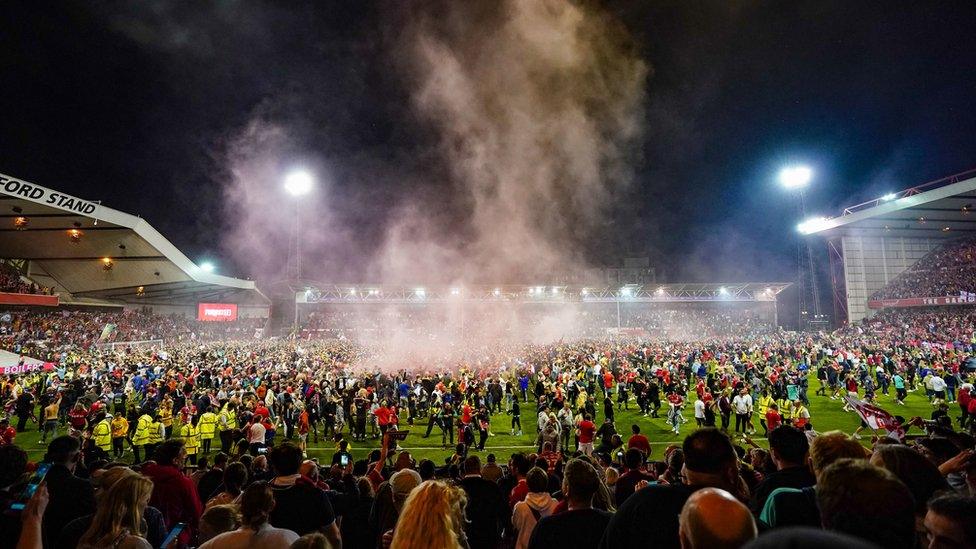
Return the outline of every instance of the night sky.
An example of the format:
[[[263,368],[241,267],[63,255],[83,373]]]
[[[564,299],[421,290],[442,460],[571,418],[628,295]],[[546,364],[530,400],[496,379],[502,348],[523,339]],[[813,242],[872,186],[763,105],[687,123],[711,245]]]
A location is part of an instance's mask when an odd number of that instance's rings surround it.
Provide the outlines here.
[[[365,255],[382,237],[385,215],[406,190],[397,175],[401,165],[412,181],[443,176],[437,158],[426,158],[431,130],[408,105],[410,78],[398,63],[398,26],[411,13],[444,9],[442,2],[323,1],[299,8],[299,3],[203,2],[113,4],[97,2],[5,3],[0,31],[0,171],[144,217],[192,259],[214,258],[224,274],[253,276],[245,258],[228,251],[219,234],[236,220],[223,204],[228,144],[257,116],[287,126],[296,138],[282,153],[282,170],[297,162],[315,166],[343,208],[343,223]],[[593,263],[613,263],[628,255],[648,255],[671,281],[791,280],[798,214],[790,195],[778,187],[775,173],[786,163],[808,163],[816,172],[808,198],[809,212],[832,216],[845,206],[976,166],[976,2],[714,2],[621,0],[599,4],[628,29],[648,67],[644,126],[631,201],[619,207],[583,251]],[[356,268],[341,271],[347,279],[357,278]]]

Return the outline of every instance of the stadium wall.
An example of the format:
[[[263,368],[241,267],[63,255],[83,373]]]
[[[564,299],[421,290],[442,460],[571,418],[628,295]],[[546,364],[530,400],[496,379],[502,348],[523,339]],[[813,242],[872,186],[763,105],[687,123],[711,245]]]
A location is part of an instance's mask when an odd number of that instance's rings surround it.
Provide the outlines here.
[[[842,236],[841,240],[848,320],[852,324],[874,314],[874,310],[868,308],[868,298],[876,291],[882,288],[895,277],[930,252],[943,244],[944,240],[931,238]]]

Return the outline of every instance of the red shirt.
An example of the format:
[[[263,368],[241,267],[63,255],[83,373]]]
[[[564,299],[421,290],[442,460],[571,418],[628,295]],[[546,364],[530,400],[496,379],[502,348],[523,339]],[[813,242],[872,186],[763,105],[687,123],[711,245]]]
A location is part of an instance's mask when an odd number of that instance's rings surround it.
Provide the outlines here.
[[[628,448],[637,448],[646,456],[650,454],[651,450],[648,438],[644,434],[639,434],[632,435],[628,441]]]
[[[510,494],[509,501],[510,507],[514,508],[515,504],[526,499],[528,492],[528,487],[525,479],[521,479],[512,490]]]
[[[596,432],[596,428],[593,422],[588,420],[584,420],[579,423],[579,428],[580,432],[579,441],[581,444],[586,443],[592,443]]]
[[[381,426],[389,425],[391,412],[389,408],[383,407],[375,409],[374,414],[377,416],[378,423]]]
[[[16,436],[16,430],[12,427],[8,427],[0,432],[0,445],[8,445],[13,444]]]
[[[770,409],[766,413],[766,418],[767,430],[771,431],[778,427],[782,423],[782,418],[778,411]]]

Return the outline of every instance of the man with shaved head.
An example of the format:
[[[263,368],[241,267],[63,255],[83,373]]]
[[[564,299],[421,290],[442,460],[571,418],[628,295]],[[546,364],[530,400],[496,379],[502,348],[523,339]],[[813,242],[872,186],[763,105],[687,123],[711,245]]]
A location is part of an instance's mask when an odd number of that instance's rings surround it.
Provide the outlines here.
[[[728,492],[718,488],[704,488],[693,493],[688,499],[682,509],[679,519],[679,534],[682,549],[706,548],[711,549],[739,548],[757,536],[757,528],[750,510]]]

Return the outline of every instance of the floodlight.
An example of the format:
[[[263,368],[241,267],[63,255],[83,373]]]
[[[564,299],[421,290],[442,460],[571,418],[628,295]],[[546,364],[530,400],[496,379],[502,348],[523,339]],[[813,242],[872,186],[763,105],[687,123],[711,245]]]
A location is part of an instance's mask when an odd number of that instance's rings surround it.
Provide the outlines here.
[[[420,298],[424,298],[426,294],[425,289],[421,288],[417,288],[414,293],[416,297]]]
[[[801,189],[807,186],[812,178],[812,171],[809,167],[803,166],[796,166],[792,167],[787,167],[782,169],[779,174],[779,181],[786,189]]]
[[[815,217],[806,220],[799,224],[798,223],[797,230],[803,234],[810,234],[824,229],[829,220],[824,217]]]
[[[215,269],[215,267],[213,263],[208,261],[205,261],[200,264],[199,268],[203,271],[209,273],[213,272]]]
[[[314,182],[312,175],[306,171],[300,170],[289,173],[285,179],[284,187],[287,192],[293,196],[301,196],[309,193],[312,189]]]
[[[728,293],[728,292],[727,288],[723,286],[719,288],[719,293],[722,295],[727,295]]]
[[[893,200],[898,196],[894,193],[887,193],[881,197],[881,200],[885,201],[889,201]]]

